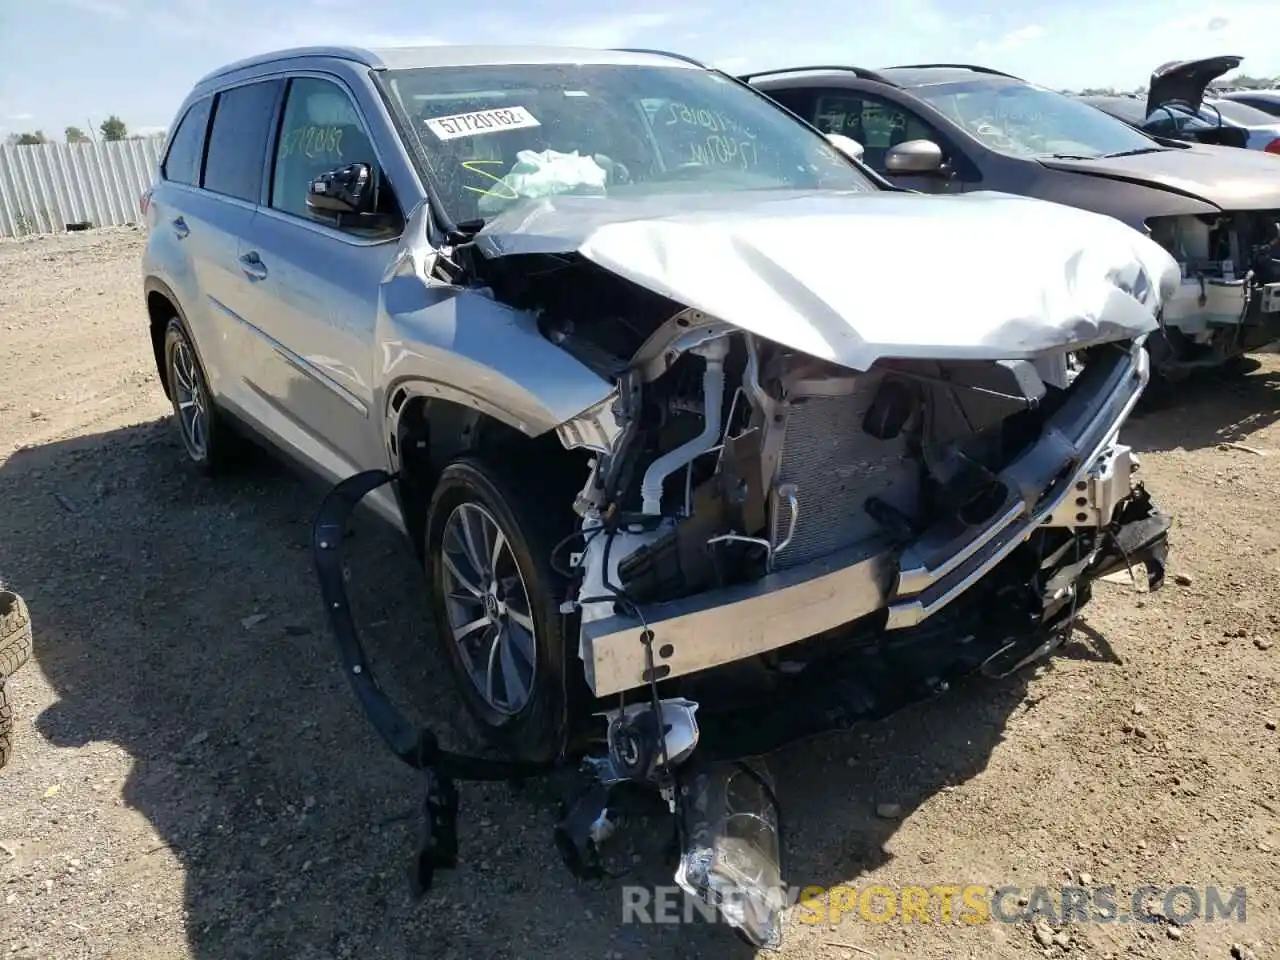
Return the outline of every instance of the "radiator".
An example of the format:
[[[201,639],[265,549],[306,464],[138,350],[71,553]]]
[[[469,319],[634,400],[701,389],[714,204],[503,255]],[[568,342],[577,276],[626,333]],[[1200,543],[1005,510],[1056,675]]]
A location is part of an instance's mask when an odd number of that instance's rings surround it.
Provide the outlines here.
[[[918,463],[909,457],[905,436],[881,441],[862,431],[862,421],[879,385],[877,376],[860,377],[860,386],[845,395],[796,397],[789,403],[784,427],[785,431],[771,506],[772,543],[780,544],[786,536],[791,519],[784,488],[792,484],[799,509],[791,542],[775,556],[774,569],[784,569],[806,563],[881,533],[880,525],[862,508],[868,497],[877,496],[911,516],[916,516],[920,478]]]

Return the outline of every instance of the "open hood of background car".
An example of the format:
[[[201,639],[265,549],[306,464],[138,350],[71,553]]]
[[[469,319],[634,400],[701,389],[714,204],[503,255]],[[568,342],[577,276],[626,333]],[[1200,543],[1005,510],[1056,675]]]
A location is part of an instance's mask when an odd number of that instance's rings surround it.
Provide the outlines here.
[[[1195,60],[1168,62],[1156,68],[1151,75],[1146,111],[1148,116],[1162,104],[1176,101],[1187,104],[1193,111],[1198,111],[1203,101],[1205,90],[1212,81],[1240,65],[1243,59],[1239,56],[1225,55]]]
[[[676,194],[626,199],[561,196],[523,203],[494,218],[475,238],[485,256],[576,253],[622,278],[776,343],[852,369],[865,370],[881,357],[951,359],[1015,359],[1146,334],[1155,328],[1159,302],[1176,290],[1181,276],[1174,260],[1156,243],[1116,219],[1049,202],[988,192],[949,197],[902,193],[762,192],[694,195]]]
[[[1163,188],[1206,201],[1225,211],[1280,209],[1280,171],[1275,157],[1258,151],[1211,145],[1195,144],[1128,156],[1075,159],[1039,158],[1040,163],[1049,168],[1122,180],[1158,188]]]

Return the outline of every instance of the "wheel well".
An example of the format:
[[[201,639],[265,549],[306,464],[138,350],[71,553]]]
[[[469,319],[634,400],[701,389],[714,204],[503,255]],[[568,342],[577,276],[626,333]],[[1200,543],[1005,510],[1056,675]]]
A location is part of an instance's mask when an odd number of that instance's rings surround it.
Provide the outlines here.
[[[165,333],[169,320],[178,314],[177,308],[164,294],[157,291],[150,291],[147,296],[146,302],[150,327],[150,334],[157,371],[165,395],[169,398],[169,387],[165,370],[164,353]]]
[[[474,409],[442,399],[411,396],[400,410],[393,437],[388,437],[401,472],[399,488],[403,517],[416,549],[422,550],[420,535],[432,491],[442,469],[459,456],[469,454],[504,466],[526,463],[528,483],[537,487],[540,495],[572,498],[587,480],[588,456],[583,450],[566,450],[553,431],[533,438],[495,418]]]

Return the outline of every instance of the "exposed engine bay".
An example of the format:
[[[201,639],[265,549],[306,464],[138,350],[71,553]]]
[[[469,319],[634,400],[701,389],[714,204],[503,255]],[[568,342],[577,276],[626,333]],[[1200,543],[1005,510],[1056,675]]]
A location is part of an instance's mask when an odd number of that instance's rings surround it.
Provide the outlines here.
[[[589,686],[598,698],[762,655],[775,670],[799,670],[806,653],[778,649],[858,623],[878,631],[911,627],[949,604],[1011,554],[1039,553],[1046,571],[1069,556],[1074,563],[1095,556],[1121,503],[1130,498],[1137,459],[1113,437],[1146,382],[1140,343],[1111,342],[1031,360],[997,361],[886,359],[861,372],[810,357],[659,297],[572,257],[511,259],[485,278],[502,299],[536,311],[543,334],[617,384],[613,396],[558,429],[564,446],[592,451],[590,474],[574,505],[582,526],[570,559],[577,586],[563,609],[581,612],[583,661]],[[1040,515],[1023,543],[997,541],[1070,480],[1074,496]],[[1044,623],[1076,595],[1073,581],[1064,578],[1036,612]],[[839,608],[826,610],[803,592],[833,572],[841,577],[823,591]],[[736,621],[726,608],[750,608],[751,629],[716,629],[709,620]],[[1084,480],[1061,474],[1091,460]],[[641,665],[639,637],[652,634]],[[767,620],[785,616],[787,628]]]
[[[1157,358],[1157,363],[1174,362],[1181,366],[1210,365],[1280,340],[1280,210],[1226,213],[1216,216],[1187,216],[1155,218],[1148,222],[1152,238],[1173,255],[1183,273],[1180,292],[1166,304],[1163,319],[1171,355]]]

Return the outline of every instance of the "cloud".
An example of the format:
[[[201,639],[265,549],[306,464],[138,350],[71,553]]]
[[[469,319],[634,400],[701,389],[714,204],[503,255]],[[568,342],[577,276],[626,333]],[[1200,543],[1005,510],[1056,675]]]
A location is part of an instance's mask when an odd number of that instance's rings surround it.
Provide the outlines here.
[[[168,6],[154,11],[148,17],[149,27],[167,36],[185,39],[210,38],[226,51],[228,57],[237,57],[294,47],[336,45],[370,48],[437,46],[449,41],[436,35],[390,29],[361,29],[359,25],[353,27],[343,18],[329,15],[335,0],[311,0],[300,9],[267,11],[272,23],[271,30],[265,32],[253,18],[242,18],[229,11],[223,0],[168,0]]]
[[[6,120],[13,122],[21,122],[30,121],[35,116],[29,112],[17,112],[6,116]]]
[[[117,0],[61,0],[64,4],[80,11],[116,20],[124,20],[129,18],[130,11],[126,4]]]
[[[1221,16],[1210,17],[1205,29],[1210,32],[1214,32],[1222,30],[1226,28],[1230,25],[1230,18]]]
[[[568,46],[605,48],[623,46],[633,42],[637,34],[666,27],[679,18],[673,13],[659,11],[626,14],[585,22],[580,25],[548,32],[547,39],[551,42]]]
[[[1041,38],[1046,34],[1045,28],[1037,24],[1029,24],[1006,33],[995,42],[995,49],[1005,51],[1016,49]]]
[[[392,47],[425,47],[445,45],[450,41],[434,35],[383,33],[358,33],[344,35],[343,43],[367,49],[374,49]]]

